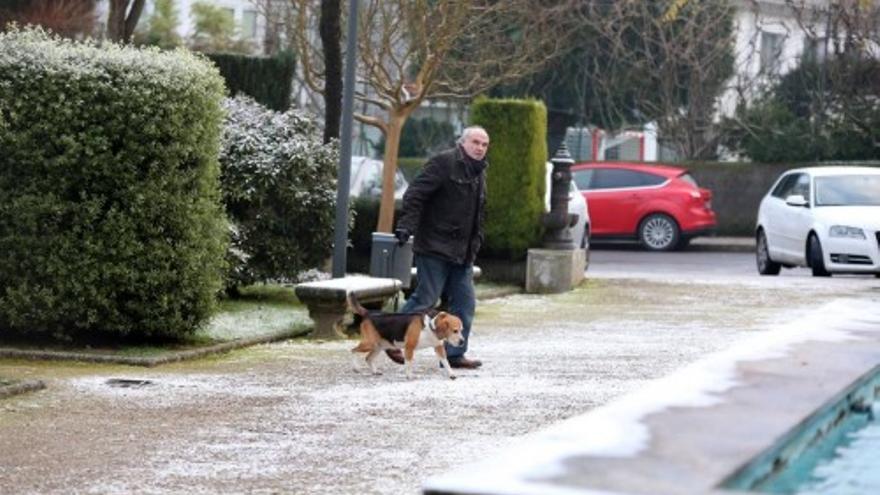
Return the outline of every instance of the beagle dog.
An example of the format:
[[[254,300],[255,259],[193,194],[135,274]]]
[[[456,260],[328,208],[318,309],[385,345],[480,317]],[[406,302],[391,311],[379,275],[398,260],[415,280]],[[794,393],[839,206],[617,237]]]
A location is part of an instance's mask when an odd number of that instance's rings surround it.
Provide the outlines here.
[[[433,347],[447,375],[451,380],[456,378],[448,361],[444,345],[447,341],[454,346],[464,345],[462,333],[463,324],[459,318],[447,312],[431,310],[419,313],[391,313],[371,312],[359,304],[354,294],[349,293],[349,302],[354,312],[363,317],[359,327],[361,342],[351,351],[355,353],[354,368],[358,370],[360,363],[357,353],[366,353],[365,360],[373,374],[380,374],[376,367],[375,360],[385,349],[403,349],[406,368],[406,375],[409,380],[413,377],[413,358],[416,348]]]

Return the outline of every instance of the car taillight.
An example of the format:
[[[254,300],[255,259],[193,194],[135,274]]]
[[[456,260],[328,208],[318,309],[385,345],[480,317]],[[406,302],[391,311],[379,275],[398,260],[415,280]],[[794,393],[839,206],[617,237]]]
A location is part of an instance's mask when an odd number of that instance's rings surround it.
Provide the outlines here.
[[[712,209],[711,201],[712,197],[712,193],[710,190],[703,188],[699,188],[700,195],[704,202],[706,209]]]

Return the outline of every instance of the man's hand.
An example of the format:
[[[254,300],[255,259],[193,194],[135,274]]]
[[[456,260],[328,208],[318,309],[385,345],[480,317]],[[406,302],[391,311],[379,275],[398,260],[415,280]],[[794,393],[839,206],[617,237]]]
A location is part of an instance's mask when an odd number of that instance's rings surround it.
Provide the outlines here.
[[[398,241],[398,245],[402,246],[407,243],[410,238],[411,234],[407,229],[399,228],[394,230],[394,235]]]

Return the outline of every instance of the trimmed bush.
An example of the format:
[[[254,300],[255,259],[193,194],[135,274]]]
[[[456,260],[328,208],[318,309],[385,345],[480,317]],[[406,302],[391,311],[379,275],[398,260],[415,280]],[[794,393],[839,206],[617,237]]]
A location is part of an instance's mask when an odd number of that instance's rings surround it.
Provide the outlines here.
[[[427,158],[423,157],[400,157],[398,160],[398,167],[409,182],[413,181],[427,161]]]
[[[221,157],[223,198],[233,226],[232,248],[229,257],[232,271],[228,283],[230,287],[268,280],[295,280],[299,272],[316,267],[331,254],[335,214],[337,149],[335,143],[323,144],[319,126],[299,110],[278,113],[261,106],[252,99],[243,96],[227,100],[228,117],[223,135]]]
[[[38,29],[0,34],[0,219],[0,331],[59,337],[120,338],[178,337],[194,332],[211,315],[222,278],[227,229],[220,202],[217,159],[222,112],[223,83],[213,66],[186,52],[165,52],[72,42],[49,36]]]
[[[418,157],[429,156],[440,151],[451,148],[455,145],[455,132],[452,124],[448,122],[438,121],[431,118],[410,118],[405,121],[400,138],[399,157]],[[384,134],[379,141],[373,145],[375,151],[380,154],[384,153],[385,145],[385,139]]]
[[[289,52],[282,52],[273,57],[258,57],[245,55],[225,53],[206,54],[217,66],[232,96],[242,93],[250,96],[261,104],[273,110],[283,112],[290,107],[291,90],[293,78],[295,71],[295,59],[293,54]]]
[[[487,172],[488,200],[486,210],[485,240],[482,255],[501,256],[516,260],[525,258],[528,248],[538,244],[542,233],[541,216],[544,210],[544,197],[547,150],[546,138],[547,120],[546,107],[538,100],[498,99],[479,98],[472,106],[470,112],[472,124],[483,126],[489,134],[491,143],[488,156],[490,165]]]

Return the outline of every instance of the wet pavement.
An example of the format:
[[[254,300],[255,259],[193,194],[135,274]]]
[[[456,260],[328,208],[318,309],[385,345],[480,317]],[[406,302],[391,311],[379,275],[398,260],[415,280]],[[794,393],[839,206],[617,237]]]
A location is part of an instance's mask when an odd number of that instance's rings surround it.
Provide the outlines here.
[[[663,256],[642,265],[612,252],[593,254],[587,282],[574,292],[551,296],[520,295],[480,302],[469,355],[485,361],[483,369],[460,372],[458,381],[445,380],[429,349],[416,354],[416,380],[406,381],[403,368],[383,359],[381,377],[353,371],[350,350],[355,341],[316,342],[302,339],[263,345],[203,360],[148,369],[115,365],[0,360],[0,377],[44,380],[47,389],[0,401],[0,493],[417,493],[424,479],[486,458],[515,443],[523,435],[590,410],[715,351],[721,350],[800,314],[824,300],[874,293],[880,281],[864,277],[814,279],[799,273],[773,279],[716,270],[702,276],[699,262],[662,270]],[[747,254],[721,261],[705,252],[707,266],[746,266]]]

